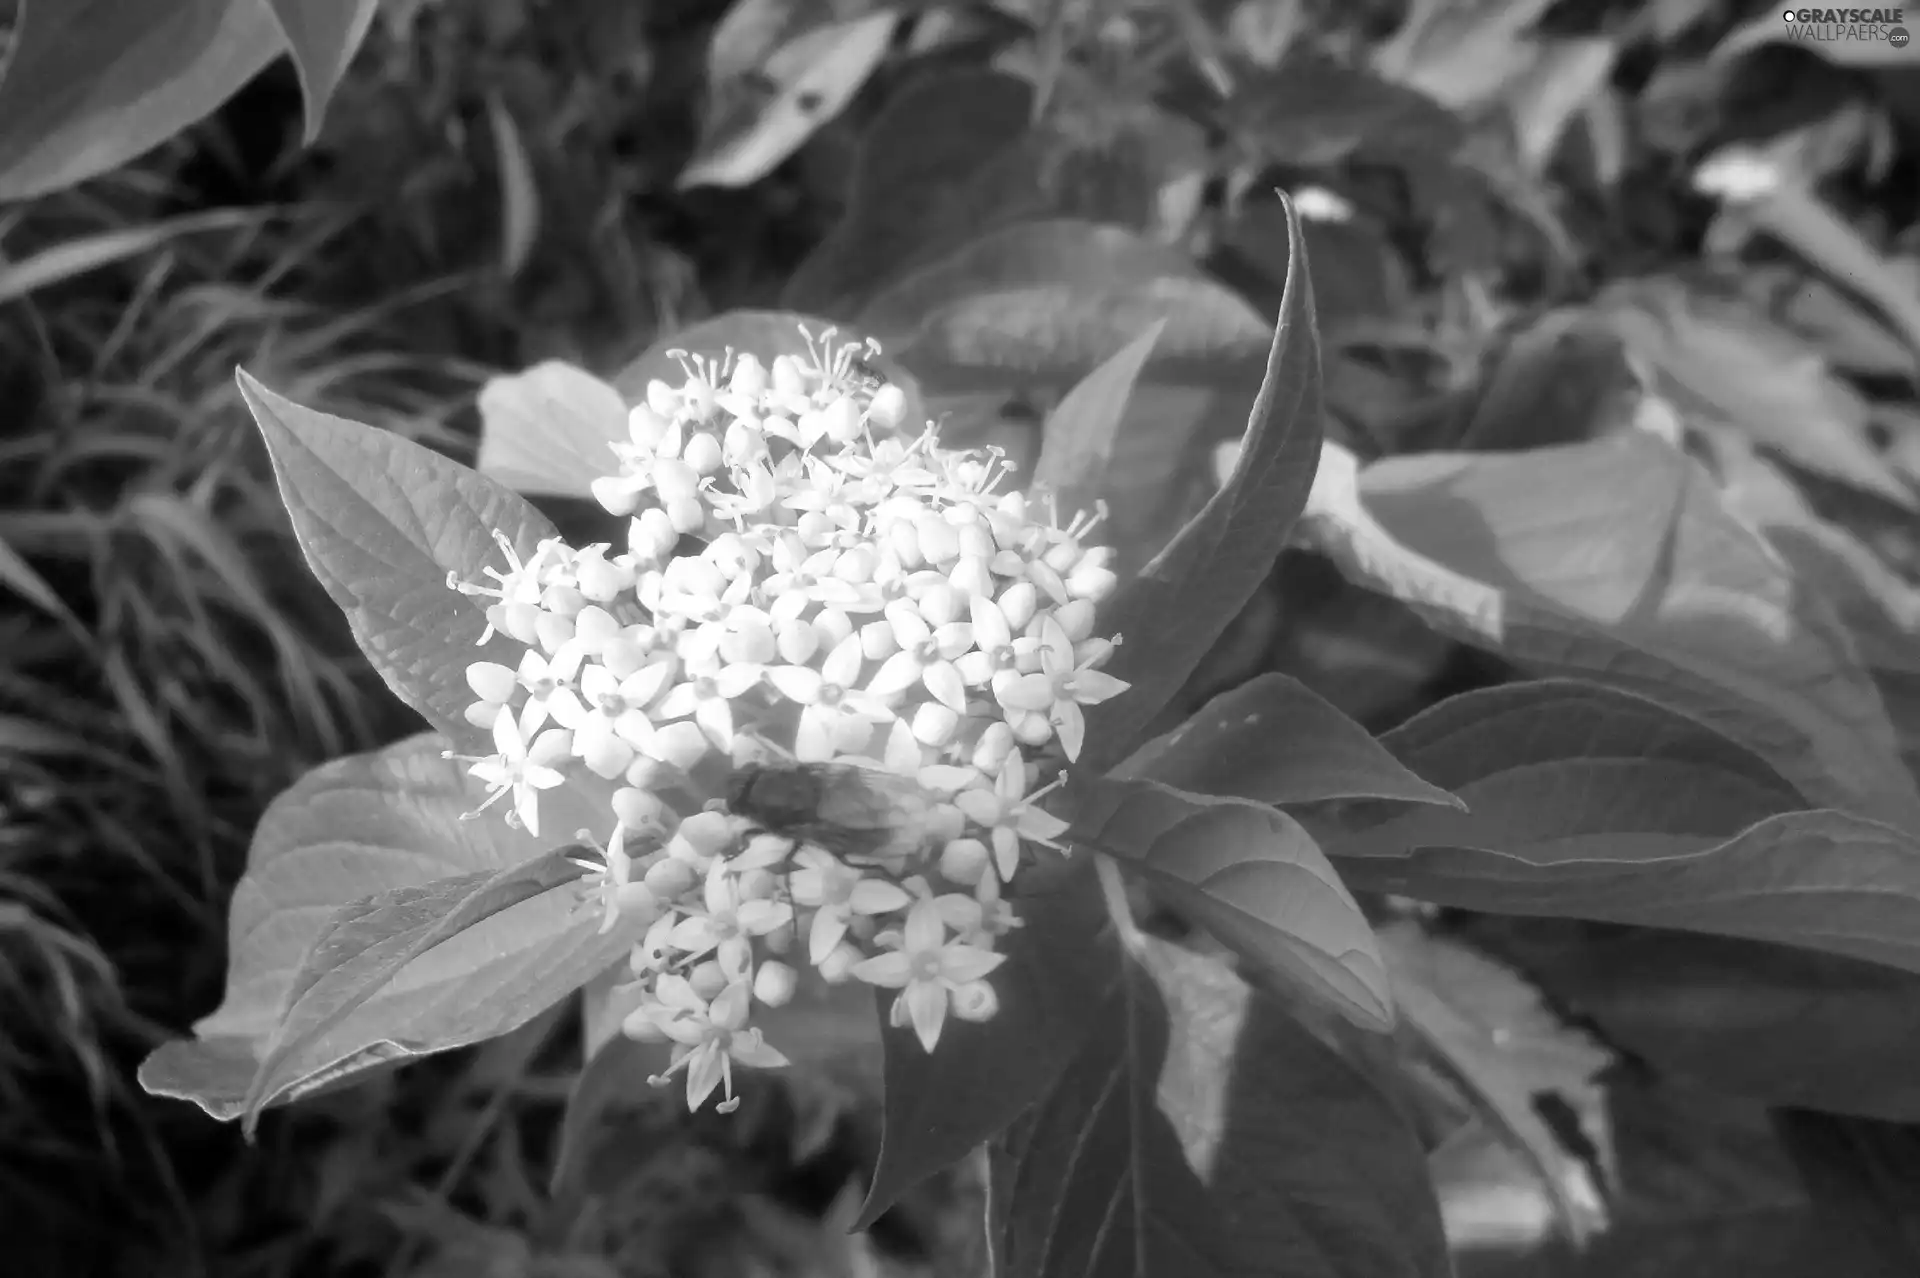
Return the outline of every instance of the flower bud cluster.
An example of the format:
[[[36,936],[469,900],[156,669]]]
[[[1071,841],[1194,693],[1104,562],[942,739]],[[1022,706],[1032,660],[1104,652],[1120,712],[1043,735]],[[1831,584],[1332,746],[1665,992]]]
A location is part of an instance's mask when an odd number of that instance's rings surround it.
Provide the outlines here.
[[[488,569],[489,584],[448,583],[489,601],[484,642],[498,631],[526,648],[517,665],[473,663],[468,720],[491,733],[496,753],[470,762],[490,791],[483,808],[510,796],[509,820],[539,834],[539,796],[580,769],[614,783],[610,831],[586,882],[609,930],[624,923],[643,935],[631,954],[636,1009],[623,1024],[629,1036],[670,1041],[693,1108],[722,1086],[732,1107],[732,1063],[774,1067],[785,1060],[750,1024],[755,1005],[778,1007],[794,994],[800,958],[827,982],[859,981],[900,991],[892,1015],[933,1051],[948,1015],[985,1020],[997,1007],[987,976],[1004,960],[999,941],[1018,921],[1003,895],[1033,844],[1057,848],[1066,824],[1039,806],[1083,747],[1084,709],[1127,688],[1102,670],[1119,639],[1095,636],[1095,608],[1116,587],[1108,550],[1085,543],[1099,516],[1062,523],[1017,492],[997,492],[1008,471],[997,454],[942,450],[932,428],[904,435],[905,392],[868,374],[860,358],[875,348],[835,347],[828,332],[801,357],[704,359],[681,354],[682,384],[651,383],[593,496],[629,524],[625,551],[545,540],[523,562],[504,535],[505,569]],[[803,774],[823,795],[819,812],[767,819],[734,784],[748,766]]]

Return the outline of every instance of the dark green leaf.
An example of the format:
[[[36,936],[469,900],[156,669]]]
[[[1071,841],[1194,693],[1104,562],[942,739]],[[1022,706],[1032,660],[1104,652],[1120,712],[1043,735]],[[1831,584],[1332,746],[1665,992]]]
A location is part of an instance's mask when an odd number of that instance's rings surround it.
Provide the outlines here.
[[[1407,602],[1440,629],[1542,673],[1582,675],[1654,700],[1711,728],[1758,755],[1811,800],[1920,830],[1920,793],[1896,753],[1894,734],[1878,692],[1854,656],[1854,642],[1825,601],[1803,587],[1758,536],[1727,513],[1699,466],[1650,435],[1628,432],[1592,443],[1509,455],[1436,454],[1395,458],[1370,467],[1357,484],[1346,452],[1330,447],[1302,527],[1354,580]]]
[[[1091,509],[1104,492],[1104,482],[1114,454],[1115,441],[1138,378],[1166,324],[1164,319],[1153,324],[1075,385],[1048,416],[1043,436],[1042,449],[1031,483],[1058,493],[1065,510]]]
[[[520,645],[498,634],[485,645],[476,643],[488,627],[483,600],[448,588],[449,571],[465,581],[484,583],[483,569],[507,566],[494,532],[504,532],[524,561],[541,539],[556,535],[552,525],[523,499],[491,479],[393,433],[306,409],[269,391],[242,370],[240,388],[267,443],[281,494],[308,565],[347,617],[356,641],[394,693],[458,742],[478,736],[463,714],[475,698],[464,673],[471,662],[491,659],[515,666]]]
[[[1194,279],[1200,274],[1188,257],[1160,243],[1118,226],[1071,219],[1049,219],[1023,222],[989,230],[904,275],[877,292],[860,310],[859,323],[892,349],[913,343],[940,310],[974,296],[1003,294],[1048,283],[1072,285],[1087,292],[1167,278]],[[1263,324],[1259,343],[1264,351],[1266,332]]]
[[[1414,1135],[1371,1083],[1271,1002],[1218,963],[1147,938],[1140,956],[1099,1003],[1096,1030],[1069,1068],[993,1150],[989,1219],[998,1273],[1007,1278],[1268,1275],[1296,1278],[1442,1278],[1450,1272],[1439,1217]]]
[[[496,872],[539,856],[550,845],[495,818],[460,821],[484,796],[484,787],[457,762],[440,758],[446,739],[427,733],[373,753],[348,756],[314,770],[275,800],[261,819],[230,908],[226,994],[221,1006],[195,1024],[195,1041],[164,1045],[141,1069],[142,1084],[157,1093],[194,1101],[219,1119],[237,1117],[258,1060],[287,1003],[306,953],[340,907],[374,894],[456,876]],[[338,1062],[281,1096],[289,1100],[332,1078],[350,1076],[369,1066],[481,1041],[512,1029],[540,1009],[524,1007],[513,993],[562,977],[582,982],[621,957],[597,932],[598,917],[573,912],[578,890],[561,888],[490,919],[429,952],[326,1036]],[[572,781],[541,795],[543,817],[558,831],[605,827],[609,790]]]
[[[1044,196],[1033,183],[996,180],[996,170],[1014,166],[1025,176],[1034,166],[1020,146],[1030,133],[1032,89],[1017,77],[985,70],[963,70],[928,76],[896,96],[865,138],[848,196],[847,214],[788,282],[781,303],[791,309],[851,317],[873,290],[924,256],[942,251],[1006,221],[1044,211]]]
[[[883,1147],[856,1227],[865,1228],[912,1186],[954,1163],[1003,1130],[1046,1092],[1079,1051],[1111,986],[1120,978],[1120,951],[1086,857],[1076,863],[1024,871],[1016,907],[1025,924],[1007,936],[1001,948],[1008,958],[990,979],[1000,1004],[995,1016],[983,1023],[947,1022],[935,1053],[927,1053],[909,1028],[886,1028]],[[877,999],[883,1025],[893,994],[884,990]]]
[[[304,103],[304,143],[310,145],[319,135],[327,105],[344,72],[367,33],[379,0],[266,0],[284,35],[298,72]]]
[[[1303,684],[1286,675],[1268,673],[1216,697],[1175,730],[1148,743],[1113,772],[1118,777],[1156,781],[1177,789],[1280,805],[1359,797],[1461,807],[1459,799],[1413,774],[1364,729]]]
[[[114,168],[151,149],[214,110],[282,51],[282,34],[269,8],[258,0],[26,0],[21,7],[0,92],[0,201],[21,200],[67,187]]]
[[[1644,395],[1621,338],[1585,308],[1567,308],[1547,313],[1513,336],[1490,364],[1461,424],[1457,447],[1483,451],[1520,449],[1579,442],[1631,427]]]
[[[1455,152],[1468,136],[1460,121],[1426,94],[1394,84],[1370,70],[1341,62],[1304,42],[1291,48],[1278,66],[1251,76],[1228,105],[1228,124],[1246,150],[1272,163],[1310,167],[1338,163],[1359,150],[1388,155],[1414,154],[1441,159]]]
[[[259,1109],[275,1094],[337,1060],[332,1055],[315,1059],[314,1048],[347,1018],[393,982],[405,967],[432,949],[519,904],[577,882],[581,868],[557,851],[503,870],[446,877],[424,885],[394,888],[343,906],[325,923],[295,974],[277,1027],[264,1045],[260,1067],[247,1096],[244,1125],[249,1134],[257,1123]],[[571,990],[540,991],[534,1013]],[[494,997],[483,990],[474,997]]]
[[[1076,785],[1072,840],[1115,856],[1124,867],[1147,876],[1168,901],[1269,979],[1303,987],[1365,1029],[1385,1030],[1394,1023],[1386,973],[1370,925],[1311,836],[1291,816],[1261,804],[1189,794],[1149,781],[1102,779]]]
[[[1113,765],[1137,747],[1140,732],[1154,719],[1269,573],[1311,489],[1322,436],[1319,353],[1305,253],[1296,246],[1264,381],[1255,400],[1237,463],[1227,482],[1137,577],[1127,582],[1102,611],[1102,631],[1126,636],[1109,669],[1132,684],[1127,693],[1090,709],[1086,752],[1079,766],[1095,773]],[[1290,212],[1290,234],[1299,246],[1298,219]]]

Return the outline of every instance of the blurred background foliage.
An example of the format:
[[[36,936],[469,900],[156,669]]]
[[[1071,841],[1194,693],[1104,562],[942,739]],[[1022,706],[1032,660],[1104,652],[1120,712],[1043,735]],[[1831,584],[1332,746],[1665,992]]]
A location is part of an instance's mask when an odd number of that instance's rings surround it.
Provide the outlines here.
[[[1655,390],[1734,508],[1773,531],[1779,552],[1834,584],[1889,697],[1915,693],[1920,455],[1920,54],[1869,45],[1787,43],[1775,7],[1712,0],[1338,3],[1327,0],[1048,0],[880,5],[861,0],[387,0],[305,144],[301,73],[279,58],[191,128],[88,180],[0,204],[0,1105],[0,1230],[34,1273],[824,1275],[977,1274],[978,1175],[965,1168],[910,1199],[867,1238],[844,1237],[876,1134],[870,1076],[761,1092],[733,1119],[624,1110],[595,1193],[546,1185],[579,1053],[568,1015],[268,1118],[259,1144],[131,1086],[129,1063],[215,1005],[224,969],[225,905],[261,807],[309,766],[409,731],[299,557],[231,374],[237,364],[297,401],[391,428],[471,461],[485,380],[553,358],[613,376],[657,339],[730,307],[789,305],[882,332],[959,442],[994,442],[1025,459],[1052,399],[1110,349],[1105,328],[1176,314],[1122,441],[1123,549],[1136,565],[1212,482],[1217,453],[1242,427],[1287,269],[1281,187],[1306,217],[1333,436],[1367,457],[1424,449],[1508,450],[1576,440]],[[1290,672],[1378,731],[1448,692],[1500,677],[1500,664],[1425,631],[1400,605],[1345,585],[1321,559],[1291,552],[1190,689],[1196,699],[1268,668]],[[1441,1143],[1451,1230],[1528,1233],[1525,1204],[1498,1197],[1513,1168]],[[1790,1147],[1870,1149],[1896,1194],[1915,1157],[1881,1131],[1807,1122]],[[1742,1222],[1805,1199],[1784,1153],[1740,1160]],[[1829,1245],[1792,1226],[1749,1229],[1744,1274],[1799,1273]],[[1682,1115],[1719,1151],[1771,1140],[1766,1124],[1700,1097]],[[1538,1094],[1577,1099],[1589,1079],[1580,1051],[1534,1061]],[[1667,1253],[1657,1268],[1615,1253],[1579,1274],[1718,1273]],[[1512,928],[1493,939],[1518,961],[1549,956]],[[25,33],[20,5],[0,2],[0,29]],[[1129,270],[1155,289],[1114,294]]]

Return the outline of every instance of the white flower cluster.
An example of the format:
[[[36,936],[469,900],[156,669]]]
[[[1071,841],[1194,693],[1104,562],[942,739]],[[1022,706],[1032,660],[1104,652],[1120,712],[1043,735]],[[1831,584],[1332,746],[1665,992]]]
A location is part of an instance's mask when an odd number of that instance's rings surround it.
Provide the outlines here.
[[[794,994],[796,951],[829,983],[852,979],[900,991],[892,1015],[933,1051],[947,1015],[985,1020],[998,1005],[985,977],[1004,960],[997,943],[1018,922],[1002,895],[1030,842],[1057,848],[1066,824],[1037,806],[1083,745],[1083,710],[1128,686],[1100,670],[1118,641],[1093,636],[1096,606],[1116,585],[1108,550],[1083,544],[1097,517],[1061,526],[1016,492],[994,492],[1007,470],[998,455],[941,450],[933,430],[903,436],[904,392],[869,375],[858,347],[834,347],[830,331],[801,358],[704,360],[682,354],[683,384],[655,381],[629,419],[630,444],[614,445],[618,470],[593,485],[597,500],[630,521],[625,554],[545,540],[524,563],[502,535],[508,565],[488,584],[448,583],[491,601],[483,643],[497,631],[527,646],[517,667],[484,661],[470,666],[471,722],[492,732],[497,754],[470,762],[495,801],[511,795],[510,819],[538,834],[539,796],[577,766],[614,781],[610,833],[587,881],[610,929],[623,918],[647,929],[631,958],[637,1008],[623,1023],[628,1035],[674,1043],[672,1074],[684,1069],[691,1108],[723,1086],[732,1108],[732,1062],[765,1067],[786,1063],[749,1023],[755,1003],[778,1007]],[[775,823],[725,804],[730,784],[749,766],[790,771],[867,804],[875,828],[840,832],[836,810]]]

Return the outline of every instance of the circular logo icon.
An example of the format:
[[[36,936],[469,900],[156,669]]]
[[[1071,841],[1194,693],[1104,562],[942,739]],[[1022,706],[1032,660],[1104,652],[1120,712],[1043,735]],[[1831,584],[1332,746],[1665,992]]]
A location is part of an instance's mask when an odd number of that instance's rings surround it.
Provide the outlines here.
[[[1909,33],[1905,27],[1895,26],[1888,31],[1887,38],[1893,48],[1898,49],[1906,48],[1910,40]]]
[[[1794,10],[1786,10],[1783,15],[1784,22],[1793,23],[1796,19],[1796,14]]]

